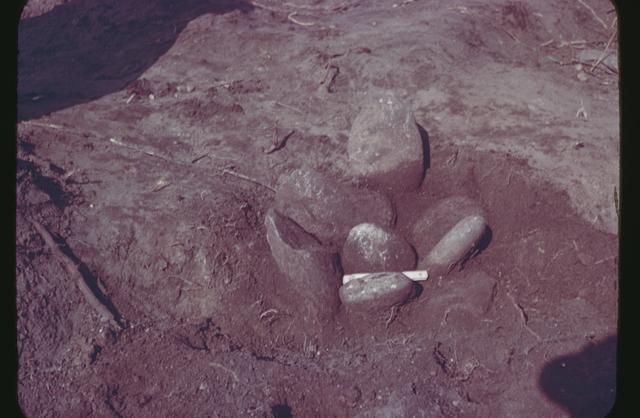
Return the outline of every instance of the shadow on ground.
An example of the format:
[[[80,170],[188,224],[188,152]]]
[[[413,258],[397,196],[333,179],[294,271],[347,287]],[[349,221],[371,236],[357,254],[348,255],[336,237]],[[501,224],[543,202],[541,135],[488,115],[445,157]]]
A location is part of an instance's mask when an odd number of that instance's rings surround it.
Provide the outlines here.
[[[231,0],[151,0],[140,2],[125,0],[76,0],[61,5],[46,14],[21,21],[19,26],[18,119],[23,120],[37,118],[48,113],[93,100],[122,89],[135,80],[171,47],[185,26],[200,15],[210,13],[221,14],[236,10],[244,12],[250,11],[254,7],[245,1]]]
[[[560,357],[547,364],[540,375],[539,384],[546,396],[556,403],[564,407],[573,418],[604,417],[611,411],[615,400],[616,378],[616,354],[617,336],[611,336],[601,342],[591,345],[578,353]]]

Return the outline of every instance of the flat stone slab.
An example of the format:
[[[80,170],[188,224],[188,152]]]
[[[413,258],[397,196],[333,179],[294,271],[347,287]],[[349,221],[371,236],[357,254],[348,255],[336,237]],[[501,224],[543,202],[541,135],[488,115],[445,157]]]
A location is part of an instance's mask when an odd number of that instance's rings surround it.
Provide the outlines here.
[[[265,225],[267,233],[267,240],[273,257],[278,267],[284,275],[286,281],[284,285],[292,289],[302,300],[297,301],[299,306],[309,307],[313,314],[315,319],[325,319],[331,317],[335,312],[339,305],[338,287],[340,286],[342,274],[338,254],[321,245],[317,239],[305,231],[293,221],[279,214],[274,209],[269,209],[265,218]]]
[[[418,253],[420,260],[424,259],[435,246],[459,221],[468,216],[475,215],[480,215],[486,219],[486,214],[482,207],[473,199],[463,196],[456,195],[443,199],[430,207],[418,218],[413,227],[409,239]]]
[[[373,273],[363,278],[352,280],[341,287],[339,291],[340,299],[347,309],[355,311],[382,311],[387,309],[394,305],[400,304],[406,301],[412,293],[413,287],[413,282],[408,278],[400,273],[388,272],[383,273]]]
[[[341,260],[345,274],[353,273],[376,272],[391,271],[400,272],[404,270],[412,270],[416,265],[416,256],[415,252],[409,243],[397,233],[389,229],[370,223],[363,223],[351,228],[343,247]]]
[[[425,169],[423,144],[421,136],[410,108],[407,104],[402,102],[394,93],[388,93],[372,95],[365,101],[360,112],[353,121],[347,146],[348,154],[352,175],[363,180],[368,185],[388,190],[408,191],[418,188],[423,180]]]
[[[291,173],[280,177],[277,184],[274,207],[277,211],[290,218],[307,231],[317,237],[324,243],[332,243],[341,247],[350,229],[357,224],[368,222],[384,226],[390,226],[396,217],[390,200],[380,192],[363,189],[358,189],[338,182],[327,176],[312,169],[297,169]]]

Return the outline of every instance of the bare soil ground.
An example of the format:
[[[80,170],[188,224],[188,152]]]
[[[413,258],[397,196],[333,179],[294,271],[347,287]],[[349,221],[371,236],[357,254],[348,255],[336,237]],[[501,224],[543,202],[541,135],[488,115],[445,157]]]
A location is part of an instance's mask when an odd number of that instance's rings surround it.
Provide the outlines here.
[[[601,63],[578,63],[581,49],[617,50],[614,7],[602,0],[517,1],[489,0],[446,2],[425,0],[219,1],[31,0],[20,23],[16,268],[20,406],[27,417],[140,417],[173,416],[213,417],[604,416],[614,401],[617,298],[618,75]],[[366,94],[390,89],[410,102],[429,139],[429,168],[419,192],[392,193],[399,231],[407,233],[421,211],[445,197],[460,193],[477,199],[487,211],[493,237],[488,247],[462,270],[441,281],[427,280],[417,300],[362,323],[342,312],[321,330],[307,327],[297,316],[295,296],[284,286],[266,241],[263,222],[278,176],[306,164],[339,179],[345,175],[348,131]],[[104,320],[85,296],[66,260],[71,260],[117,314],[120,324]],[[494,277],[498,284],[489,290],[475,285],[479,273]],[[55,253],[38,229],[45,228],[65,253]],[[294,130],[282,148],[269,153],[274,141]]]

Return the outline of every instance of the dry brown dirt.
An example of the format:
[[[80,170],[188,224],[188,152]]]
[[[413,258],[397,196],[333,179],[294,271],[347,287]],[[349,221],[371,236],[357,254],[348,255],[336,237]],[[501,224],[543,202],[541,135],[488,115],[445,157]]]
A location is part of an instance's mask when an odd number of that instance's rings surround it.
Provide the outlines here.
[[[405,417],[605,416],[615,397],[617,297],[618,74],[604,65],[582,64],[586,80],[578,80],[577,53],[586,48],[617,51],[613,6],[603,0],[515,1],[347,0],[231,1],[31,0],[19,27],[16,250],[17,327],[19,360],[18,395],[23,414],[32,417],[178,417]],[[421,211],[445,197],[460,193],[478,200],[486,210],[493,237],[484,251],[460,271],[442,280],[427,280],[418,298],[399,309],[358,321],[342,312],[322,329],[307,327],[297,316],[295,294],[285,287],[268,249],[263,222],[278,177],[306,164],[339,180],[347,169],[346,141],[363,96],[388,89],[409,101],[428,138],[429,168],[419,192],[390,193],[398,214],[397,229],[406,235]],[[116,313],[121,325],[104,321],[79,288],[66,260],[72,260]],[[58,255],[35,226],[45,227],[65,253]],[[283,148],[267,154],[276,139],[294,129]],[[478,284],[485,274],[498,283],[489,289]]]

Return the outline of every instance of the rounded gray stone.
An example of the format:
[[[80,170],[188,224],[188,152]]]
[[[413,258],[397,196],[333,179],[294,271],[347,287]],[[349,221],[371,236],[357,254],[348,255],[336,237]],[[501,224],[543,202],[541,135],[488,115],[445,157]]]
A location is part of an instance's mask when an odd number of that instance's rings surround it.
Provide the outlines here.
[[[339,293],[340,299],[347,309],[358,311],[368,311],[385,310],[394,305],[400,304],[406,301],[412,292],[413,286],[413,282],[401,273],[386,273],[373,273],[362,278],[352,280],[340,288]]]
[[[384,93],[370,96],[353,122],[347,146],[351,174],[355,177],[363,180],[366,184],[389,190],[407,191],[417,189],[423,180],[425,168],[423,146],[421,135],[409,106],[402,102],[394,93]]]
[[[442,200],[428,208],[418,219],[415,223],[410,234],[409,241],[413,244],[420,259],[422,260],[442,238],[452,228],[462,219],[468,216],[475,215],[486,217],[485,210],[474,200],[464,196],[452,196]]]
[[[273,257],[278,267],[285,277],[286,285],[303,298],[298,305],[308,307],[314,314],[314,319],[325,319],[331,317],[335,312],[339,305],[338,287],[340,286],[342,274],[338,254],[321,245],[317,239],[305,231],[293,221],[279,214],[274,209],[269,209],[265,218],[266,236]]]
[[[413,270],[416,265],[416,254],[410,244],[396,232],[371,223],[363,223],[351,228],[343,247],[341,260],[345,274],[357,273]]]
[[[478,249],[478,244],[485,233],[487,228],[487,224],[484,218],[480,215],[472,215],[462,219],[447,232],[420,263],[419,265],[421,269],[426,269],[432,277],[443,275],[447,273],[457,266],[461,266],[465,261],[474,256]]]
[[[331,178],[312,169],[306,168],[301,168],[279,178],[276,188],[274,207],[277,211],[290,218],[302,227],[325,243],[341,246],[349,231],[352,227],[360,223],[369,222],[385,226],[390,226],[396,217],[390,200],[380,192],[363,189],[358,189],[336,181]]]

